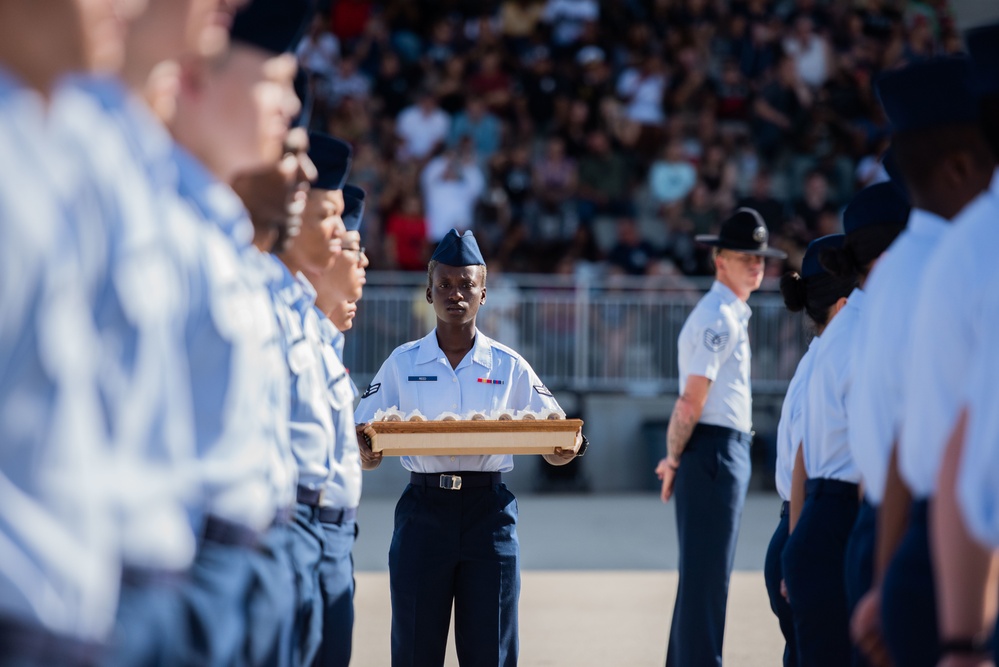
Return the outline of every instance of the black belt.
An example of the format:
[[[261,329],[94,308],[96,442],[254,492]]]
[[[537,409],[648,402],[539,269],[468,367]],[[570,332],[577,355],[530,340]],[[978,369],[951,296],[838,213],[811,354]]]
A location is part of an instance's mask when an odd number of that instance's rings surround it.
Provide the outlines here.
[[[313,489],[300,485],[297,488],[297,502],[317,509],[320,506],[323,494],[323,489]]]
[[[457,491],[465,488],[478,487],[487,487],[497,485],[502,482],[502,474],[497,472],[458,471],[446,473],[421,473],[411,472],[410,479],[411,484],[428,488],[438,488]]]
[[[857,484],[833,479],[820,478],[806,480],[806,491],[807,495],[850,495],[859,500],[859,485]]]
[[[356,519],[357,513],[357,508],[340,508],[324,507],[319,510],[319,521],[326,524],[339,525]]]
[[[691,434],[691,439],[697,436],[704,437],[710,437],[740,440],[748,444],[752,442],[753,433],[741,431],[733,428],[703,423],[697,423],[694,428]]]
[[[152,587],[161,588],[175,588],[188,580],[187,571],[178,571],[125,565],[122,569],[121,581],[123,586],[138,588]]]
[[[780,514],[780,518],[783,518],[789,514],[789,501],[783,501],[781,507]]]
[[[205,520],[202,537],[204,541],[225,546],[233,546],[253,548],[259,543],[259,534],[254,530],[248,527],[210,514]]]

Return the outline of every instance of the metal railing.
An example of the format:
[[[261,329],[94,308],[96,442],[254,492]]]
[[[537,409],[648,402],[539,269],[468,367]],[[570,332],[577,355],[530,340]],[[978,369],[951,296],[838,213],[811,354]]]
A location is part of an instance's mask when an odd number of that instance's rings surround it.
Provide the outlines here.
[[[520,352],[550,387],[564,390],[614,392],[648,396],[677,391],[677,338],[687,316],[712,281],[674,277],[649,279],[572,277],[504,274],[488,277],[487,301],[478,314],[479,330]],[[426,275],[417,273],[371,273],[346,345],[344,358],[357,384],[363,388],[397,345],[425,336],[435,325],[433,309],[425,300]],[[810,337],[800,315],[787,312],[779,295],[769,282],[749,300],[754,313],[750,321],[754,394],[783,394]]]

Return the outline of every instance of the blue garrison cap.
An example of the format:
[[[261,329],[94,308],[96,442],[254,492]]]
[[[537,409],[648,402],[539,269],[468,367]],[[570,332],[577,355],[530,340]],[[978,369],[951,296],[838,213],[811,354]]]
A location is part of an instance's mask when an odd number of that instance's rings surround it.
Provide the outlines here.
[[[352,159],[352,150],[349,144],[324,133],[316,132],[309,132],[309,139],[310,145],[308,153],[309,157],[315,165],[318,173],[317,179],[312,185],[313,189],[342,190],[346,182]]]
[[[828,273],[824,267],[820,264],[820,256],[824,250],[830,249],[833,250],[839,249],[843,246],[846,236],[845,234],[832,234],[814,240],[809,244],[803,257],[800,275],[804,279]]]
[[[843,225],[845,234],[849,235],[864,228],[882,225],[905,225],[908,219],[910,208],[908,203],[896,187],[889,182],[882,182],[870,186],[857,193],[846,207],[843,216]]]
[[[999,93],[999,23],[967,30],[965,36],[968,50],[972,60],[972,68],[977,92],[990,95]]]
[[[364,212],[366,192],[361,188],[353,185],[345,185],[343,188],[344,206],[344,211],[342,215],[342,219],[347,231],[358,231],[360,227]]]
[[[431,259],[445,265],[458,267],[476,265],[484,265],[485,261],[481,254],[477,243],[471,231],[466,231],[461,237],[455,229],[451,229],[439,244]]]
[[[950,125],[976,123],[979,117],[978,102],[973,83],[970,58],[962,56],[948,56],[915,63],[904,68],[883,73],[875,82],[875,88],[883,108],[895,132],[921,130]]]
[[[231,31],[232,41],[250,45],[274,54],[281,54],[294,49],[303,35],[315,12],[314,0],[252,0],[235,15]]]

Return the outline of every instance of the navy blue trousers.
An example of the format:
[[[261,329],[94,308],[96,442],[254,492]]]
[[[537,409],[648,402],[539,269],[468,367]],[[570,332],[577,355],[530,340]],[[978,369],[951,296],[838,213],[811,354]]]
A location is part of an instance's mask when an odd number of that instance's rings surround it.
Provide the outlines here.
[[[877,510],[865,499],[862,503],[847,545],[845,568],[844,572],[848,609],[851,619],[857,605],[865,594],[870,590],[873,579]],[[859,650],[854,648],[853,667],[866,667],[868,663]]]
[[[785,581],[794,618],[799,664],[811,667],[841,667],[852,664],[852,648],[849,632],[849,619],[844,573],[847,544],[859,511],[858,485],[830,479],[813,479],[806,483],[807,494],[800,518],[784,549],[782,561]]]
[[[444,663],[452,605],[455,610],[455,644],[461,665],[506,667],[518,664],[518,604],[520,588],[519,549],[516,527],[518,511],[516,499],[503,483],[480,487],[468,487],[455,491],[409,484],[395,509],[395,527],[389,553],[389,563],[392,612],[391,645],[393,667],[441,667]]]
[[[797,648],[795,638],[793,617],[790,605],[782,595],[780,586],[783,575],[781,556],[789,536],[788,530],[789,520],[788,508],[789,502],[782,503],[781,518],[769,544],[765,559],[764,576],[771,608],[778,620],[781,631],[785,639],[785,647],[782,664],[786,667],[797,667]]]
[[[667,651],[666,666],[676,667],[721,665],[728,590],[741,517],[750,478],[750,434],[698,423],[681,458],[674,485],[679,551],[679,580]]]
[[[286,525],[276,525],[263,535],[259,548],[250,555],[251,582],[246,610],[247,628],[244,663],[248,667],[289,667],[293,653],[293,636],[296,605],[295,590],[295,575],[289,551],[290,527]]]
[[[355,586],[352,550],[357,532],[357,522],[352,519],[339,523],[323,523],[325,542],[323,556],[320,566],[320,582],[323,601],[323,619],[322,642],[314,667],[345,667],[349,665],[352,649],[352,633],[354,621],[354,610],[353,601]]]
[[[322,641],[323,603],[320,586],[319,570],[324,550],[324,531],[318,517],[319,509],[298,502],[290,528],[289,551],[295,582],[295,604],[292,667],[311,667]]]
[[[939,659],[939,655],[934,578],[929,546],[928,521],[928,500],[919,500],[912,503],[909,526],[886,572],[882,586],[882,626],[887,647],[896,667],[935,666]]]
[[[128,575],[121,588],[114,632],[107,652],[100,663],[105,667],[169,667],[175,665],[193,664],[191,627],[188,621],[181,589],[183,582],[161,580],[135,581]]]

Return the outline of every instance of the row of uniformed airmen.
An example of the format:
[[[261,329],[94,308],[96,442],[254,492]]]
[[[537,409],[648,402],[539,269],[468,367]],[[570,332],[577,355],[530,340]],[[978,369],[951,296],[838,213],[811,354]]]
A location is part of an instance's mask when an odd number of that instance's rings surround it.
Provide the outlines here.
[[[294,92],[295,59],[289,52],[312,17],[311,0],[0,0],[0,398],[0,665],[219,666],[348,665],[351,653],[354,579],[352,557],[363,467],[378,466],[367,424],[379,406],[424,412],[546,409],[564,416],[551,394],[520,355],[478,333],[474,319],[486,295],[486,268],[473,236],[449,233],[429,266],[427,300],[436,310],[438,328],[392,355],[353,413],[357,391],[343,364],[344,330],[351,328],[368,263],[359,236],[365,192],[346,184],[351,160],[350,146],[332,137],[290,128],[303,105]],[[459,655],[475,664],[517,664],[519,559],[516,501],[500,479],[513,466],[511,456],[404,458],[413,478],[400,503],[390,561],[393,607],[392,660],[395,665],[441,665],[453,603]],[[575,448],[545,456],[552,465],[564,465],[586,448],[580,432]]]
[[[351,648],[353,576],[351,556],[361,484],[360,457],[353,419],[354,387],[342,363],[343,330],[350,328],[367,261],[359,240],[365,193],[346,184],[351,149],[338,139],[289,129],[301,106],[293,88],[296,60],[289,54],[314,11],[307,0],[44,0],[1,0],[0,5],[0,434],[0,665],[347,665]]]
[[[967,33],[968,56],[933,58],[887,73],[874,86],[894,133],[885,162],[892,180],[860,191],[844,211],[844,234],[821,238],[808,246],[801,272],[784,277],[781,287],[788,309],[806,312],[817,334],[797,369],[785,399],[778,432],[777,488],[785,503],[767,555],[766,580],[772,606],[786,640],[784,665],[987,665],[997,658],[991,647],[998,589],[993,566],[999,535],[999,426],[993,404],[999,390],[999,363],[988,336],[999,309],[999,272],[992,256],[999,237],[999,23]]]

